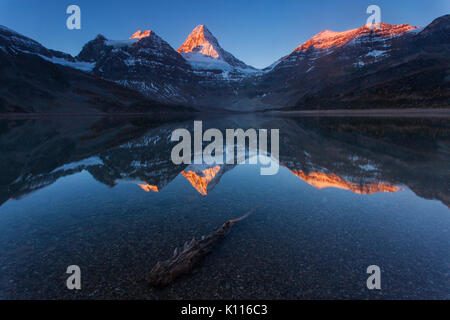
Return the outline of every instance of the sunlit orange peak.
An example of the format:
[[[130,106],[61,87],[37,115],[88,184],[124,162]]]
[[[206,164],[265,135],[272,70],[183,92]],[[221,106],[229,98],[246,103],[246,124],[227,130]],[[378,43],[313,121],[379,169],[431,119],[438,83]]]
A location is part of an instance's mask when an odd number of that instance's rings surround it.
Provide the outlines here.
[[[371,34],[371,29],[365,25],[362,27],[341,32],[337,32],[328,30],[324,30],[296,48],[294,51],[304,51],[311,47],[318,49],[327,49],[333,47],[340,47],[348,43],[358,37]],[[376,36],[383,38],[388,38],[402,34],[419,28],[417,27],[406,24],[398,25],[393,25],[385,23],[380,23],[377,28],[373,31]]]
[[[209,57],[214,58],[219,58],[219,45],[216,38],[212,34],[205,25],[198,25],[191,33],[177,51],[183,53],[197,52]]]
[[[200,194],[205,195],[207,195],[207,188],[209,183],[216,175],[220,170],[220,166],[216,166],[211,168],[205,169],[199,174],[193,171],[182,171],[181,175],[182,174]]]
[[[371,194],[379,192],[395,192],[401,190],[401,188],[397,186],[382,182],[372,182],[364,185],[355,183],[344,179],[334,174],[329,174],[322,172],[311,172],[308,174],[306,174],[302,171],[291,170],[291,172],[309,184],[319,189],[333,187],[348,190],[358,194]]]
[[[130,38],[131,39],[139,39],[150,36],[151,32],[151,30],[147,30],[142,32],[143,31],[139,30],[135,32]]]
[[[154,185],[146,184],[138,184],[139,188],[140,187],[147,192],[153,191],[154,192],[159,192],[158,187]]]

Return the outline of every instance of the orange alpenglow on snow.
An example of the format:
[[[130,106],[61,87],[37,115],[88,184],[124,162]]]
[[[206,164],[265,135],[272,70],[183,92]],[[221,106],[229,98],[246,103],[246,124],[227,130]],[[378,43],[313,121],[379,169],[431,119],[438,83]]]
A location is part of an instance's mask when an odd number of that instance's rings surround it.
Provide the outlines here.
[[[151,32],[151,30],[147,30],[143,32],[140,30],[136,31],[130,38],[131,39],[139,39],[150,36]]]
[[[329,174],[321,172],[313,172],[306,174],[301,170],[298,171],[294,170],[289,170],[294,174],[312,186],[316,188],[321,189],[331,187],[347,190],[351,191],[358,194],[371,194],[379,192],[395,192],[403,189],[400,187],[386,183],[380,182],[372,182],[365,185],[361,185],[344,179],[334,174]]]
[[[220,46],[218,46],[217,40],[207,28],[205,25],[199,25],[194,29],[177,51],[180,53],[198,52],[204,55],[214,58],[219,58],[219,54],[216,49]]]
[[[138,184],[139,188],[140,187],[147,192],[153,191],[154,192],[159,192],[158,187],[154,185],[146,184]]]
[[[380,23],[378,28],[374,28],[373,31],[365,25],[359,28],[341,32],[336,32],[328,30],[324,30],[296,48],[294,51],[304,51],[311,47],[318,49],[327,49],[333,47],[340,47],[348,43],[354,39],[361,36],[370,34],[372,31],[374,35],[380,36],[382,38],[387,38],[395,36],[417,29],[417,27],[406,24],[398,25],[393,25],[384,23]]]
[[[216,166],[211,168],[205,169],[202,171],[202,175],[200,175],[193,171],[182,171],[181,173],[191,184],[199,193],[203,195],[207,195],[207,188],[209,183],[216,175],[220,170],[221,168],[220,166]]]

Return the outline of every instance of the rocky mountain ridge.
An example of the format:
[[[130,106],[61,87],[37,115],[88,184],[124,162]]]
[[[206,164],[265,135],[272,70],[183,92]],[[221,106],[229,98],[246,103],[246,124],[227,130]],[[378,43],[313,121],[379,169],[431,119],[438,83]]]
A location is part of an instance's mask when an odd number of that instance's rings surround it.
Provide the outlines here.
[[[406,24],[396,25],[381,23],[373,28],[366,26],[342,32],[322,31],[265,69],[259,70],[247,65],[222,48],[218,41],[205,25],[197,26],[177,51],[152,30],[138,31],[125,40],[111,40],[101,35],[88,42],[76,57],[45,48],[36,42],[4,27],[0,28],[0,45],[5,53],[23,52],[36,54],[49,62],[75,68],[140,92],[147,98],[165,103],[192,106],[205,111],[213,109],[243,111],[285,108],[289,110],[323,109],[406,108],[425,108],[434,107],[447,108],[450,104],[450,14],[436,19],[424,29]]]

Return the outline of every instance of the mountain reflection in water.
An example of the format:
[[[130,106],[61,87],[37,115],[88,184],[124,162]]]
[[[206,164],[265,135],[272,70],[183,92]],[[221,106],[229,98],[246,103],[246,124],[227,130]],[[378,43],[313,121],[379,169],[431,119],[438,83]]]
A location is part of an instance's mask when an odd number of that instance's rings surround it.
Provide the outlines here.
[[[170,138],[173,129],[186,128],[193,133],[193,120],[178,119],[166,120],[139,118],[51,118],[0,121],[0,298],[224,298],[294,298],[448,298],[448,239],[450,195],[450,126],[447,118],[295,118],[247,115],[231,116],[203,118],[203,129],[217,128],[223,132],[228,128],[280,129],[279,172],[272,176],[260,176],[260,164],[203,164],[173,165],[170,152],[175,144]],[[163,291],[154,291],[141,282],[156,262],[165,259],[187,239],[198,238],[215,230],[227,220],[238,217],[257,206],[256,213],[232,229],[223,245],[219,246],[192,275],[178,281]],[[75,295],[64,288],[65,270],[69,264],[80,264],[86,275],[83,290]],[[378,263],[383,271],[382,292],[365,290],[366,267]]]
[[[372,194],[378,192],[395,192],[401,190],[401,188],[387,183],[379,182],[370,182],[366,184],[360,184],[350,181],[348,181],[334,174],[329,174],[322,172],[311,172],[308,174],[306,174],[302,171],[296,171],[292,170],[291,172],[309,184],[319,189],[331,187],[347,190],[351,191],[358,194]]]
[[[235,118],[231,117],[224,121],[209,119],[203,120],[203,126],[222,129],[231,128],[280,128],[280,164],[302,180],[314,187],[321,189],[330,187],[348,190],[360,194],[371,194],[379,192],[397,192],[404,186],[414,191],[420,197],[439,200],[448,206],[450,205],[449,188],[449,126],[445,119],[350,119],[314,118],[282,119],[262,117]],[[167,184],[180,174],[202,195],[208,195],[224,174],[237,165],[175,165],[171,162],[170,153],[175,143],[170,141],[171,131],[179,127],[192,128],[193,121],[162,123],[131,118],[127,120],[111,119],[78,119],[79,123],[67,129],[65,120],[29,120],[3,121],[0,144],[2,161],[1,174],[1,203],[12,198],[17,199],[31,192],[50,185],[62,177],[86,170],[98,181],[112,187],[123,181],[133,180],[145,191],[161,192]]]

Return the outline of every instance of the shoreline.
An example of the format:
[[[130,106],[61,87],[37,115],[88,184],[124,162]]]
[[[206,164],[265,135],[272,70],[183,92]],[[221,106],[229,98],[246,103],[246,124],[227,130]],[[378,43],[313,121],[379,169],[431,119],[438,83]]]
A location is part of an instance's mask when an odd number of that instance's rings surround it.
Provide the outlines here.
[[[396,117],[400,116],[405,117],[450,117],[450,109],[429,109],[410,108],[406,109],[356,109],[352,110],[346,109],[313,110],[285,111],[279,111],[273,110],[266,113],[271,114],[285,116],[314,116],[337,117],[356,117],[360,116],[369,117]]]
[[[121,116],[132,117],[148,116],[159,117],[190,116],[197,114],[201,114],[206,115],[210,114],[245,115],[251,114],[285,116],[340,117],[430,117],[450,117],[450,109],[429,109],[409,108],[407,109],[353,109],[355,110],[343,109],[313,110],[283,111],[277,110],[263,111],[248,111],[228,112],[228,109],[221,112],[215,110],[211,112],[207,111],[181,112],[158,112],[160,113],[151,112],[145,113],[145,112],[97,113],[18,113],[0,113],[0,119],[23,119],[53,117],[123,117]]]

